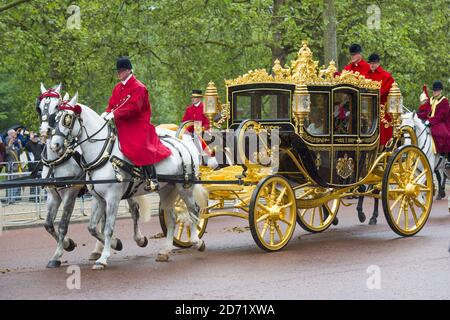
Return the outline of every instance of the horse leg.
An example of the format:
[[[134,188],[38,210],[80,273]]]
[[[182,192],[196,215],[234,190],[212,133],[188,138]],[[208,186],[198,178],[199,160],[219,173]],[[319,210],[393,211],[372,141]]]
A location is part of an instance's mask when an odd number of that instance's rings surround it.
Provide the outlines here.
[[[358,199],[357,209],[359,221],[362,223],[364,223],[366,219],[366,217],[363,211],[363,206],[364,196],[359,196]],[[366,191],[366,187],[363,185],[362,185],[358,187],[358,192],[364,192]]]
[[[104,246],[101,257],[96,261],[93,267],[94,270],[103,270],[107,265],[107,261],[110,256],[110,253],[112,245],[112,237],[114,229],[118,207],[120,199],[118,200],[113,197],[109,198],[111,199],[107,199],[106,210],[106,218],[103,239],[104,237]],[[117,243],[120,243],[120,249],[122,249],[120,239],[116,239]]]
[[[374,210],[371,218],[369,222],[369,225],[376,225],[377,223],[377,219],[379,215],[378,209],[379,205],[379,198],[375,197],[377,198],[374,198]],[[378,195],[381,192],[378,190],[374,192],[374,193]]]
[[[437,180],[438,190],[438,194],[437,192],[436,200],[442,200],[443,197],[445,197],[445,192],[444,190],[444,195],[442,195],[442,179],[439,171],[437,167],[434,171]]]
[[[167,232],[164,248],[159,251],[156,258],[156,261],[161,262],[165,262],[169,260],[169,256],[173,249],[175,249],[173,243],[174,233],[175,235],[176,222],[174,212],[174,204],[177,197],[176,189],[174,185],[168,185],[159,191],[161,208],[164,210],[164,216],[166,224]]]
[[[127,202],[128,202],[131,215],[133,221],[134,229],[134,240],[139,247],[146,247],[148,243],[148,238],[142,235],[138,225],[138,221],[140,216],[139,207],[138,203],[132,199],[128,199]]]
[[[56,218],[58,210],[59,207],[62,201],[61,198],[57,192],[53,189],[49,189],[47,199],[47,205],[48,211],[46,219],[44,226],[47,232],[57,241],[58,241],[58,235],[54,227],[54,222]]]
[[[66,236],[68,231],[68,227],[75,203],[77,194],[79,190],[78,188],[71,188],[64,192],[63,199],[64,206],[63,207],[63,213],[58,227],[59,234],[57,248],[53,256],[47,265],[47,268],[58,268],[61,264],[61,258],[63,254],[64,249],[68,251],[73,251],[77,244],[71,239]]]

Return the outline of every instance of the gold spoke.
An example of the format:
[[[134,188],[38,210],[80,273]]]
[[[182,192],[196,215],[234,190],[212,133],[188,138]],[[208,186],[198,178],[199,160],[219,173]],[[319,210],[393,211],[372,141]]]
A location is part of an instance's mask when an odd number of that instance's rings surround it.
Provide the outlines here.
[[[274,182],[272,183],[271,196],[271,200],[272,198],[273,196],[274,198],[276,188],[276,184],[278,183]]]
[[[418,220],[417,215],[415,211],[415,209],[413,205],[410,205],[411,210],[412,214],[416,227],[417,227],[419,223]]]
[[[177,235],[177,239],[181,239],[182,232],[184,227],[184,223],[180,223],[178,228]]]
[[[271,224],[270,227],[270,245],[274,245],[274,241],[275,229],[273,224]]]
[[[282,230],[280,228],[278,224],[279,223],[275,223],[275,227],[277,232],[280,239],[280,243],[282,241],[284,237],[283,236]]]
[[[398,216],[396,220],[396,224],[399,225],[401,214],[403,213],[404,209],[404,199],[403,197],[401,204],[400,210],[399,211]]]
[[[270,213],[270,209],[265,205],[261,204],[263,203],[257,202],[256,203],[258,207],[259,207],[264,211],[268,213]]]
[[[413,181],[413,183],[418,183],[418,181],[429,171],[426,169],[418,175]]]
[[[426,208],[425,207],[418,199],[414,198],[413,199],[414,203],[424,211],[426,211]]]
[[[405,196],[401,195],[394,201],[395,202],[391,205],[390,210],[391,211],[393,211],[394,207],[398,204],[397,203]]]
[[[269,216],[269,214],[265,214],[263,215],[256,220],[256,223],[259,223],[264,220],[268,218]]]
[[[398,186],[403,187],[404,187],[404,182],[400,180],[400,178],[401,177],[397,176],[398,175],[394,173],[392,176],[397,183]]]
[[[186,240],[190,241],[191,237],[191,231],[190,226],[187,226],[186,229],[186,231],[188,239]]]
[[[305,209],[301,210],[301,214],[300,212],[301,217],[305,218],[304,217],[305,215],[308,210],[309,209]]]
[[[264,224],[263,228],[261,232],[261,238],[264,238],[266,232],[269,225],[269,223],[267,220]]]
[[[404,210],[404,217],[405,215],[404,220],[405,229],[407,232],[408,228],[409,217],[408,214],[408,207],[406,206]]]
[[[321,225],[325,224],[324,223],[323,208],[321,207],[319,207],[319,216]]]
[[[314,220],[315,212],[316,208],[313,208],[312,215],[311,213],[310,225],[313,226],[314,224]]]
[[[292,223],[288,221],[285,219],[279,219],[279,221],[281,221],[285,223],[290,227],[292,226]]]
[[[279,204],[284,196],[287,190],[287,187],[285,187],[280,193],[280,194],[276,200],[276,204]]]
[[[290,202],[284,205],[279,207],[280,209],[281,210],[286,209],[288,207],[292,206],[292,204],[294,203]]]
[[[415,172],[417,169],[418,165],[420,161],[420,158],[418,157],[416,162],[415,163],[411,172],[410,178],[413,178],[413,176]]]
[[[392,189],[388,191],[390,192],[401,193],[405,193],[405,190],[403,189]]]

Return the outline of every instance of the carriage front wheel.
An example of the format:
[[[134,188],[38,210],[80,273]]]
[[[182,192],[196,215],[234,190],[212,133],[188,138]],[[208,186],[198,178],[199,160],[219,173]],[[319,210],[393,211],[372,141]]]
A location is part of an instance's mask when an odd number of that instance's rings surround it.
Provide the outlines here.
[[[176,225],[175,232],[173,240],[174,245],[180,248],[188,248],[192,246],[191,239],[191,230],[190,225],[186,225],[180,221],[176,221]],[[167,228],[165,219],[164,210],[160,208],[159,211],[159,220],[162,231],[164,236],[167,236]],[[207,219],[200,219],[197,225],[197,229],[199,238],[202,238],[206,230],[207,223]]]
[[[262,249],[270,252],[279,250],[286,246],[291,238],[295,228],[296,220],[296,201],[294,192],[288,181],[283,176],[274,175],[266,178],[260,181],[253,192],[249,208],[249,225],[252,236],[257,245]]]
[[[429,216],[432,207],[433,189],[433,181],[432,170],[425,154],[417,146],[407,145],[401,147],[391,156],[384,174],[382,185],[382,203],[385,216],[388,223],[392,230],[399,235],[404,236],[412,236],[418,233],[424,226]]]

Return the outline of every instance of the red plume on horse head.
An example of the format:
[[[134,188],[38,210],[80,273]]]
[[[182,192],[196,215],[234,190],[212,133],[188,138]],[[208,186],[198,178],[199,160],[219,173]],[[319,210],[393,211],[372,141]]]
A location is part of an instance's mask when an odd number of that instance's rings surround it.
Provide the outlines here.
[[[78,95],[78,91],[70,101],[64,100],[58,108],[60,110],[68,110],[72,111],[76,114],[78,115],[81,114],[82,110],[81,106],[77,104]]]

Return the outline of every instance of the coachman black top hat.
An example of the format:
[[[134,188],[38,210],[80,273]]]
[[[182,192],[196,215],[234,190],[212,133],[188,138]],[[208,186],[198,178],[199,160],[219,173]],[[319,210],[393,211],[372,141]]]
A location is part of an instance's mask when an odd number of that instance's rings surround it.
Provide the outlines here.
[[[202,90],[194,89],[193,91],[192,89],[192,93],[191,97],[203,97],[202,92]]]
[[[443,83],[440,81],[435,81],[433,84],[432,90],[434,91],[438,91],[443,90]]]
[[[380,60],[380,56],[378,54],[374,53],[370,55],[368,59],[368,61],[369,63],[374,62],[379,62]]]
[[[116,66],[116,70],[125,69],[131,70],[133,68],[130,60],[129,57],[123,56],[124,57],[119,57],[117,60]]]
[[[358,44],[353,44],[349,47],[349,51],[351,55],[358,54],[356,53],[361,53],[362,51],[362,47]]]

